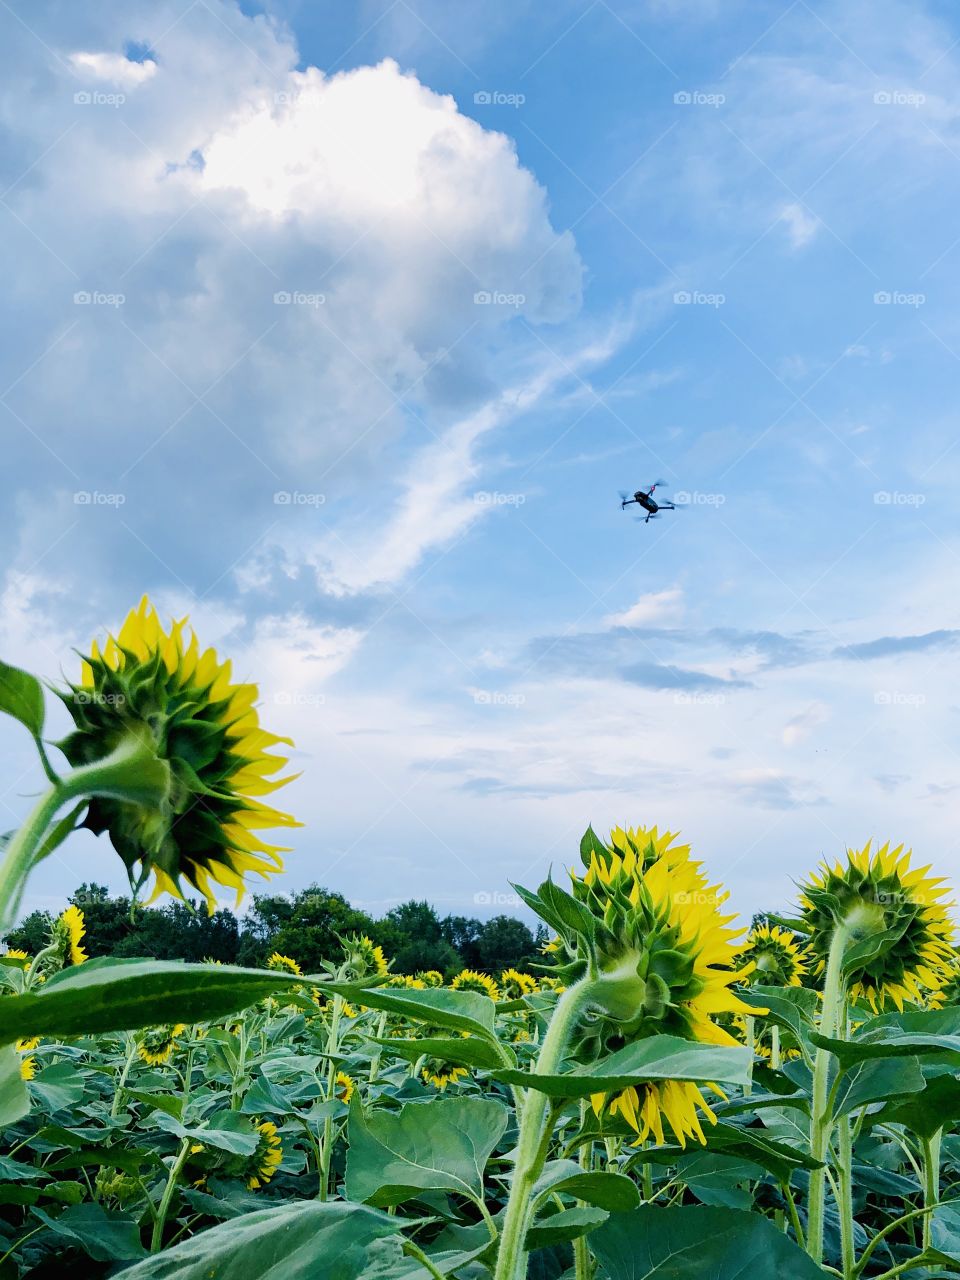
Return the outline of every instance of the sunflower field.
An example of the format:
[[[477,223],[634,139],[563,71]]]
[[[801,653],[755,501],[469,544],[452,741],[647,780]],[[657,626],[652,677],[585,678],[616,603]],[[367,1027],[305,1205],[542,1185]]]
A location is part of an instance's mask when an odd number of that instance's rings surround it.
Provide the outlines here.
[[[880,1280],[960,1274],[960,975],[947,886],[899,845],[853,847],[808,874],[791,915],[739,926],[723,892],[675,834],[652,826],[585,834],[568,876],[516,891],[552,936],[535,971],[396,974],[381,948],[361,934],[345,935],[319,972],[303,973],[295,955],[272,954],[264,968],[87,957],[83,913],[73,905],[53,922],[45,947],[0,955],[0,1279],[65,1275],[167,1280],[735,1280]],[[73,683],[54,689],[72,718],[72,733],[54,745],[45,739],[45,690],[31,674],[0,663],[0,705],[32,738],[49,785],[19,829],[0,839],[0,919],[4,933],[16,921],[32,869],[81,826],[108,839],[124,864],[134,896],[200,892],[213,909],[218,885],[242,895],[251,877],[279,874],[285,849],[269,834],[297,824],[266,800],[285,783],[282,740],[260,726],[255,685],[233,683],[230,667],[177,621],[166,629],[146,599],[103,646],[92,645]]]

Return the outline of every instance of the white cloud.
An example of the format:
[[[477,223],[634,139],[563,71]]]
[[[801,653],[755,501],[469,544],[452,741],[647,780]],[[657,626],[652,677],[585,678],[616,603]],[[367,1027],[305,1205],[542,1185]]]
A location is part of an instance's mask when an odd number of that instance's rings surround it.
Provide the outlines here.
[[[603,619],[604,625],[608,627],[624,627],[671,626],[681,621],[684,613],[683,589],[675,587],[641,596],[634,604],[624,611],[610,614]]]
[[[802,248],[811,241],[818,230],[820,225],[820,220],[811,214],[800,205],[796,203],[790,203],[781,207],[779,214],[779,220],[785,224],[792,247],[796,249]]]
[[[131,60],[120,54],[105,52],[87,52],[79,51],[69,55],[69,61],[77,72],[91,79],[106,81],[125,87],[135,87],[150,79],[157,72],[157,63],[151,59],[140,61]]]
[[[784,727],[781,737],[784,745],[788,747],[793,746],[808,738],[815,729],[829,720],[830,716],[830,711],[828,706],[821,702],[816,702],[811,704],[801,712],[793,716]]]

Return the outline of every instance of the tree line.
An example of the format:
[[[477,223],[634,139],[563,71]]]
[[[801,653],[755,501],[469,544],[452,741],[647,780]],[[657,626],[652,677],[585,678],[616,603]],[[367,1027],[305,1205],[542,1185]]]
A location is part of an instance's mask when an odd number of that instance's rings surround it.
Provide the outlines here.
[[[380,944],[393,963],[391,971],[410,974],[434,968],[449,977],[466,967],[496,975],[505,968],[528,968],[542,959],[539,952],[548,935],[541,925],[534,934],[520,919],[503,914],[484,920],[458,915],[440,916],[429,902],[413,900],[398,905],[377,920],[351,905],[342,895],[315,884],[289,895],[256,895],[243,917],[222,909],[209,916],[204,903],[172,901],[161,907],[132,909],[129,897],[111,894],[104,885],[82,884],[66,901],[82,909],[87,933],[82,942],[89,956],[146,957],[192,961],[210,960],[260,967],[274,951],[294,958],[305,973],[318,971],[323,960],[335,959],[339,952],[338,937],[360,932]],[[45,945],[52,918],[50,912],[37,910],[25,917],[6,937],[6,945],[34,954]]]

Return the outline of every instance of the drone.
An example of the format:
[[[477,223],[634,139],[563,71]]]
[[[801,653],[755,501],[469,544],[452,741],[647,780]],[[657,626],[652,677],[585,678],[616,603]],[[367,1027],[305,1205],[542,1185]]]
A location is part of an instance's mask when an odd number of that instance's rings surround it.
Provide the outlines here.
[[[621,509],[635,503],[648,513],[642,523],[647,523],[652,519],[657,517],[659,512],[666,510],[673,511],[681,508],[673,502],[663,498],[658,501],[653,498],[654,491],[665,483],[661,480],[657,480],[648,490],[637,490],[631,498],[625,491],[620,491],[621,503]]]

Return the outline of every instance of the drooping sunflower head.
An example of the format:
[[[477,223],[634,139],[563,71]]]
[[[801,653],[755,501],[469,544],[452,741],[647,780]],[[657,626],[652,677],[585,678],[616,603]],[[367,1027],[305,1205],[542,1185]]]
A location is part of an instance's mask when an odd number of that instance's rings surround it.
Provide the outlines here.
[[[848,850],[846,859],[831,866],[824,863],[801,887],[802,926],[806,931],[817,974],[824,971],[835,929],[842,926],[849,940],[845,954],[844,971],[850,998],[865,1001],[876,1012],[893,1005],[901,1010],[905,1001],[922,1003],[926,994],[938,990],[949,973],[953,952],[953,928],[944,880],[928,876],[929,867],[910,869],[911,852],[886,843],[872,852],[870,841],[860,850]]]
[[[365,935],[354,934],[349,936],[343,940],[346,962],[350,969],[350,975],[354,980],[375,976],[382,977],[388,973],[389,963],[381,947]]]
[[[535,993],[537,989],[537,980],[532,975],[521,972],[512,967],[501,972],[499,987],[504,999],[513,999]]]
[[[667,831],[660,833],[658,826],[648,827],[643,826],[626,828],[616,827],[611,831],[606,841],[601,841],[590,826],[581,841],[580,851],[582,863],[588,870],[595,859],[608,863],[618,858],[629,867],[643,867],[665,857],[676,863],[687,862],[690,856],[690,846],[677,844],[679,834]]]
[[[145,1063],[151,1066],[160,1066],[169,1061],[173,1053],[178,1047],[178,1038],[186,1030],[185,1023],[151,1028],[142,1034],[137,1050],[138,1057]]]
[[[443,974],[437,970],[418,971],[417,977],[423,981],[425,987],[432,988],[438,988],[443,986],[444,980]]]
[[[422,1068],[421,1075],[425,1082],[431,1084],[439,1091],[445,1091],[448,1085],[458,1083],[469,1076],[469,1071],[461,1066],[432,1059]]]
[[[268,968],[273,970],[287,972],[300,976],[302,971],[297,961],[288,956],[275,951],[267,960],[266,964]]]
[[[260,1136],[256,1150],[249,1160],[246,1188],[253,1190],[258,1189],[267,1184],[272,1178],[283,1158],[283,1149],[276,1125],[270,1121],[263,1121],[256,1126]]]
[[[355,1090],[355,1085],[353,1079],[348,1075],[342,1071],[338,1071],[335,1076],[334,1093],[335,1097],[342,1102],[348,1104]]]
[[[455,990],[473,991],[487,996],[495,1002],[501,998],[499,989],[496,982],[487,974],[469,969],[463,969],[451,982],[451,988]]]
[[[752,981],[767,985],[784,986],[800,986],[807,971],[808,958],[805,950],[792,932],[777,925],[761,924],[751,929],[744,946],[738,956],[738,963],[743,964],[753,961],[754,969],[750,976]]]
[[[387,987],[419,990],[423,990],[427,989],[427,984],[421,976],[415,976],[407,974],[391,974],[388,978],[386,985]]]
[[[45,957],[43,963],[48,972],[83,963],[89,957],[80,943],[86,932],[83,912],[76,905],[71,905],[51,924],[50,945],[57,948],[56,953]]]
[[[74,720],[75,730],[60,744],[72,766],[95,763],[132,743],[168,768],[165,796],[142,803],[100,795],[90,802],[84,825],[97,834],[106,831],[124,863],[136,893],[153,873],[156,895],[164,891],[184,897],[184,882],[203,895],[212,913],[215,903],[213,883],[229,887],[242,899],[247,872],[267,877],[282,869],[281,848],[263,842],[257,833],[267,828],[299,826],[293,818],[265,804],[261,799],[292,779],[274,777],[287,761],[270,753],[272,746],[289,742],[262,729],[256,708],[257,686],[233,682],[230,661],[221,662],[213,649],[201,650],[195,633],[186,634],[187,620],[174,621],[166,631],[146,597],[131,611],[116,637],[110,636],[102,649],[95,640],[83,662],[80,682],[60,694]]]

